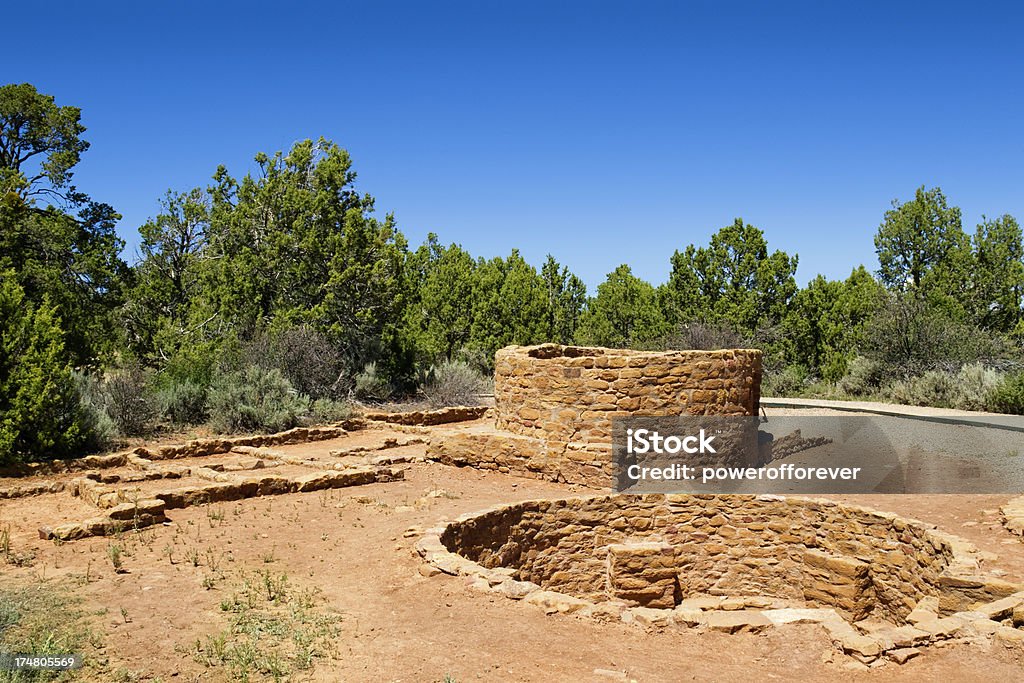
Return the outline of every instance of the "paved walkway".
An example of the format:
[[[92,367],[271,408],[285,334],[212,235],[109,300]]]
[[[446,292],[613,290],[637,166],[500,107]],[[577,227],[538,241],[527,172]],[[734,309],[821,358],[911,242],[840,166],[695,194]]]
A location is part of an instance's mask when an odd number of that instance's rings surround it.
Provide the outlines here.
[[[958,410],[861,401],[844,401],[817,399],[791,398],[767,398],[761,397],[761,407],[792,408],[817,408],[900,417],[946,424],[959,424],[1024,432],[1024,416]]]

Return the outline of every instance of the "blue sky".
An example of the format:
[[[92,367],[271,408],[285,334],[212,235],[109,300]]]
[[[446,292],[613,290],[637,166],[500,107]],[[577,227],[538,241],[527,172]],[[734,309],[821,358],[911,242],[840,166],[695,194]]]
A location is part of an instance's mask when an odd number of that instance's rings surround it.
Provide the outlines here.
[[[799,254],[801,284],[818,273],[843,278],[859,263],[876,268],[872,237],[892,199],[909,199],[918,185],[941,186],[971,231],[983,214],[1024,216],[1024,49],[1018,35],[1024,13],[1015,3],[761,2],[341,2],[299,6],[251,3],[48,3],[45,15],[23,2],[4,9],[5,43],[0,82],[30,82],[62,103],[80,106],[91,147],[76,173],[77,186],[123,213],[119,230],[133,255],[138,225],[156,213],[163,191],[205,185],[220,162],[239,177],[251,168],[254,153],[284,149],[300,138],[326,136],[350,150],[360,189],[376,196],[378,212],[392,211],[413,246],[431,230],[481,256],[505,255],[517,247],[536,266],[551,252],[593,287],[621,262],[655,284],[666,279],[672,250],[706,242],[712,233],[738,216],[764,230],[771,247]]]

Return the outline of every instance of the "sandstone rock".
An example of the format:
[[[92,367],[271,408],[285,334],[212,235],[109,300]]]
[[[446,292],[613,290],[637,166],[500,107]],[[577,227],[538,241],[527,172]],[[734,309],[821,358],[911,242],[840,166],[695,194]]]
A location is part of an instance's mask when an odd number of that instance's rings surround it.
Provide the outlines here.
[[[897,648],[887,652],[886,656],[898,664],[903,664],[912,658],[918,656],[921,652],[916,648]]]
[[[156,499],[144,500],[135,503],[122,503],[108,510],[107,515],[110,519],[116,520],[131,521],[145,515],[162,518],[164,517],[165,504],[163,500]]]
[[[583,617],[605,622],[618,622],[622,620],[622,615],[628,608],[621,603],[606,601],[587,606],[581,609],[578,614]]]
[[[520,581],[509,579],[497,585],[496,591],[508,598],[519,600],[525,598],[531,593],[539,590],[539,586],[531,582]]]
[[[774,624],[807,623],[820,623],[827,620],[836,618],[836,614],[833,610],[817,609],[793,608],[783,608],[781,609],[775,609],[765,610],[761,613]]]
[[[673,620],[677,625],[685,627],[695,627],[705,624],[705,613],[700,609],[678,606],[673,611]]]
[[[728,633],[745,632],[760,632],[773,624],[761,611],[740,610],[727,612],[717,611],[708,612],[704,614],[705,625],[711,630]]]
[[[1024,630],[1014,628],[1005,626],[1000,626],[993,634],[993,641],[1006,647],[1013,648],[1024,648]]]
[[[609,593],[613,598],[643,607],[671,609],[675,606],[675,595],[677,591],[677,569],[675,565],[675,551],[670,544],[658,542],[614,544],[608,546],[607,584]]]
[[[659,628],[667,626],[672,622],[673,614],[673,610],[647,608],[645,607],[634,607],[623,610],[621,616],[622,620],[627,623],[635,623],[644,628]]]
[[[584,600],[552,591],[538,590],[525,595],[524,602],[535,605],[542,608],[547,613],[573,613],[591,604]]]
[[[882,652],[880,645],[875,639],[867,636],[855,635],[854,636],[845,638],[841,641],[841,645],[845,653],[850,654],[864,663],[868,663],[875,660]]]
[[[980,612],[990,619],[1001,620],[1012,616],[1014,612],[1024,604],[1024,593],[1018,593],[1008,597],[978,606],[974,611]]]
[[[967,625],[964,621],[955,617],[948,617],[946,618],[939,618],[931,620],[921,621],[915,624],[915,628],[925,632],[934,640],[946,639],[958,634]]]

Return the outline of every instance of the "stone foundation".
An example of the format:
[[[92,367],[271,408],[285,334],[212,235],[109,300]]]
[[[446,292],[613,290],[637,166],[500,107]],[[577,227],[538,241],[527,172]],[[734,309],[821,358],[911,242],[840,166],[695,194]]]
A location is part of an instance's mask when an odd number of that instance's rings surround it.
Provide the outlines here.
[[[982,574],[977,550],[964,540],[942,533],[930,525],[861,507],[822,500],[768,496],[613,495],[578,499],[530,501],[483,511],[429,531],[416,546],[421,555],[443,572],[471,576],[473,586],[537,605],[549,613],[576,612],[597,619],[618,619],[650,628],[694,628],[727,632],[752,631],[790,623],[820,623],[843,651],[868,663],[884,655],[899,661],[908,648],[948,639],[1009,638],[1020,631],[1009,626],[1024,604],[1024,587]]]
[[[632,601],[664,603],[669,593],[666,567],[672,568],[674,604],[696,596],[764,596],[804,607],[830,607],[854,621],[870,616],[901,624],[922,598],[937,597],[940,610],[947,613],[968,608],[973,603],[1005,597],[1021,587],[978,574],[979,566],[970,546],[923,523],[832,501],[772,496],[704,495],[617,495],[591,498],[527,502],[496,509],[449,525],[440,539],[448,550],[488,568],[504,567],[515,570],[515,577],[546,589],[598,602],[633,593]]]

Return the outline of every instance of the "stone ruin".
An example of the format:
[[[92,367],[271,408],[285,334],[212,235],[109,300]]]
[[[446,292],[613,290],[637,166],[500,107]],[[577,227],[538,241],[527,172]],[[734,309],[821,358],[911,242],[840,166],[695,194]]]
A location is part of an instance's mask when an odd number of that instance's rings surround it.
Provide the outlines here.
[[[442,572],[470,576],[475,586],[538,605],[548,612],[575,612],[591,618],[630,621],[645,627],[754,632],[793,622],[820,623],[844,652],[868,664],[884,655],[897,660],[916,647],[948,639],[975,640],[995,636],[1019,643],[1024,622],[1024,587],[981,572],[984,554],[962,539],[940,532],[932,525],[861,507],[824,500],[763,495],[615,495],[557,500],[528,501],[473,513],[427,532],[417,547],[420,554]]]
[[[545,344],[538,346],[504,348],[496,353],[494,428],[470,431],[431,441],[427,457],[449,465],[464,466],[604,488],[613,485],[614,475],[611,446],[613,418],[640,414],[648,416],[755,416],[759,411],[762,352],[758,350],[685,351],[654,352]]]
[[[901,662],[917,653],[915,647],[943,640],[1001,637],[1021,642],[1024,623],[1024,587],[981,572],[982,553],[964,540],[939,532],[933,525],[833,501],[765,495],[617,495],[557,500],[531,501],[484,510],[429,530],[417,545],[419,553],[439,571],[470,577],[473,586],[538,605],[548,612],[576,612],[589,617],[633,622],[649,628],[696,628],[730,632],[753,631],[791,622],[819,622],[843,651],[867,664],[884,656]],[[754,350],[648,352],[544,345],[504,348],[496,356],[494,424],[431,440],[427,457],[445,463],[604,488],[613,484],[612,419],[623,416],[749,416],[758,415],[762,352]]]

